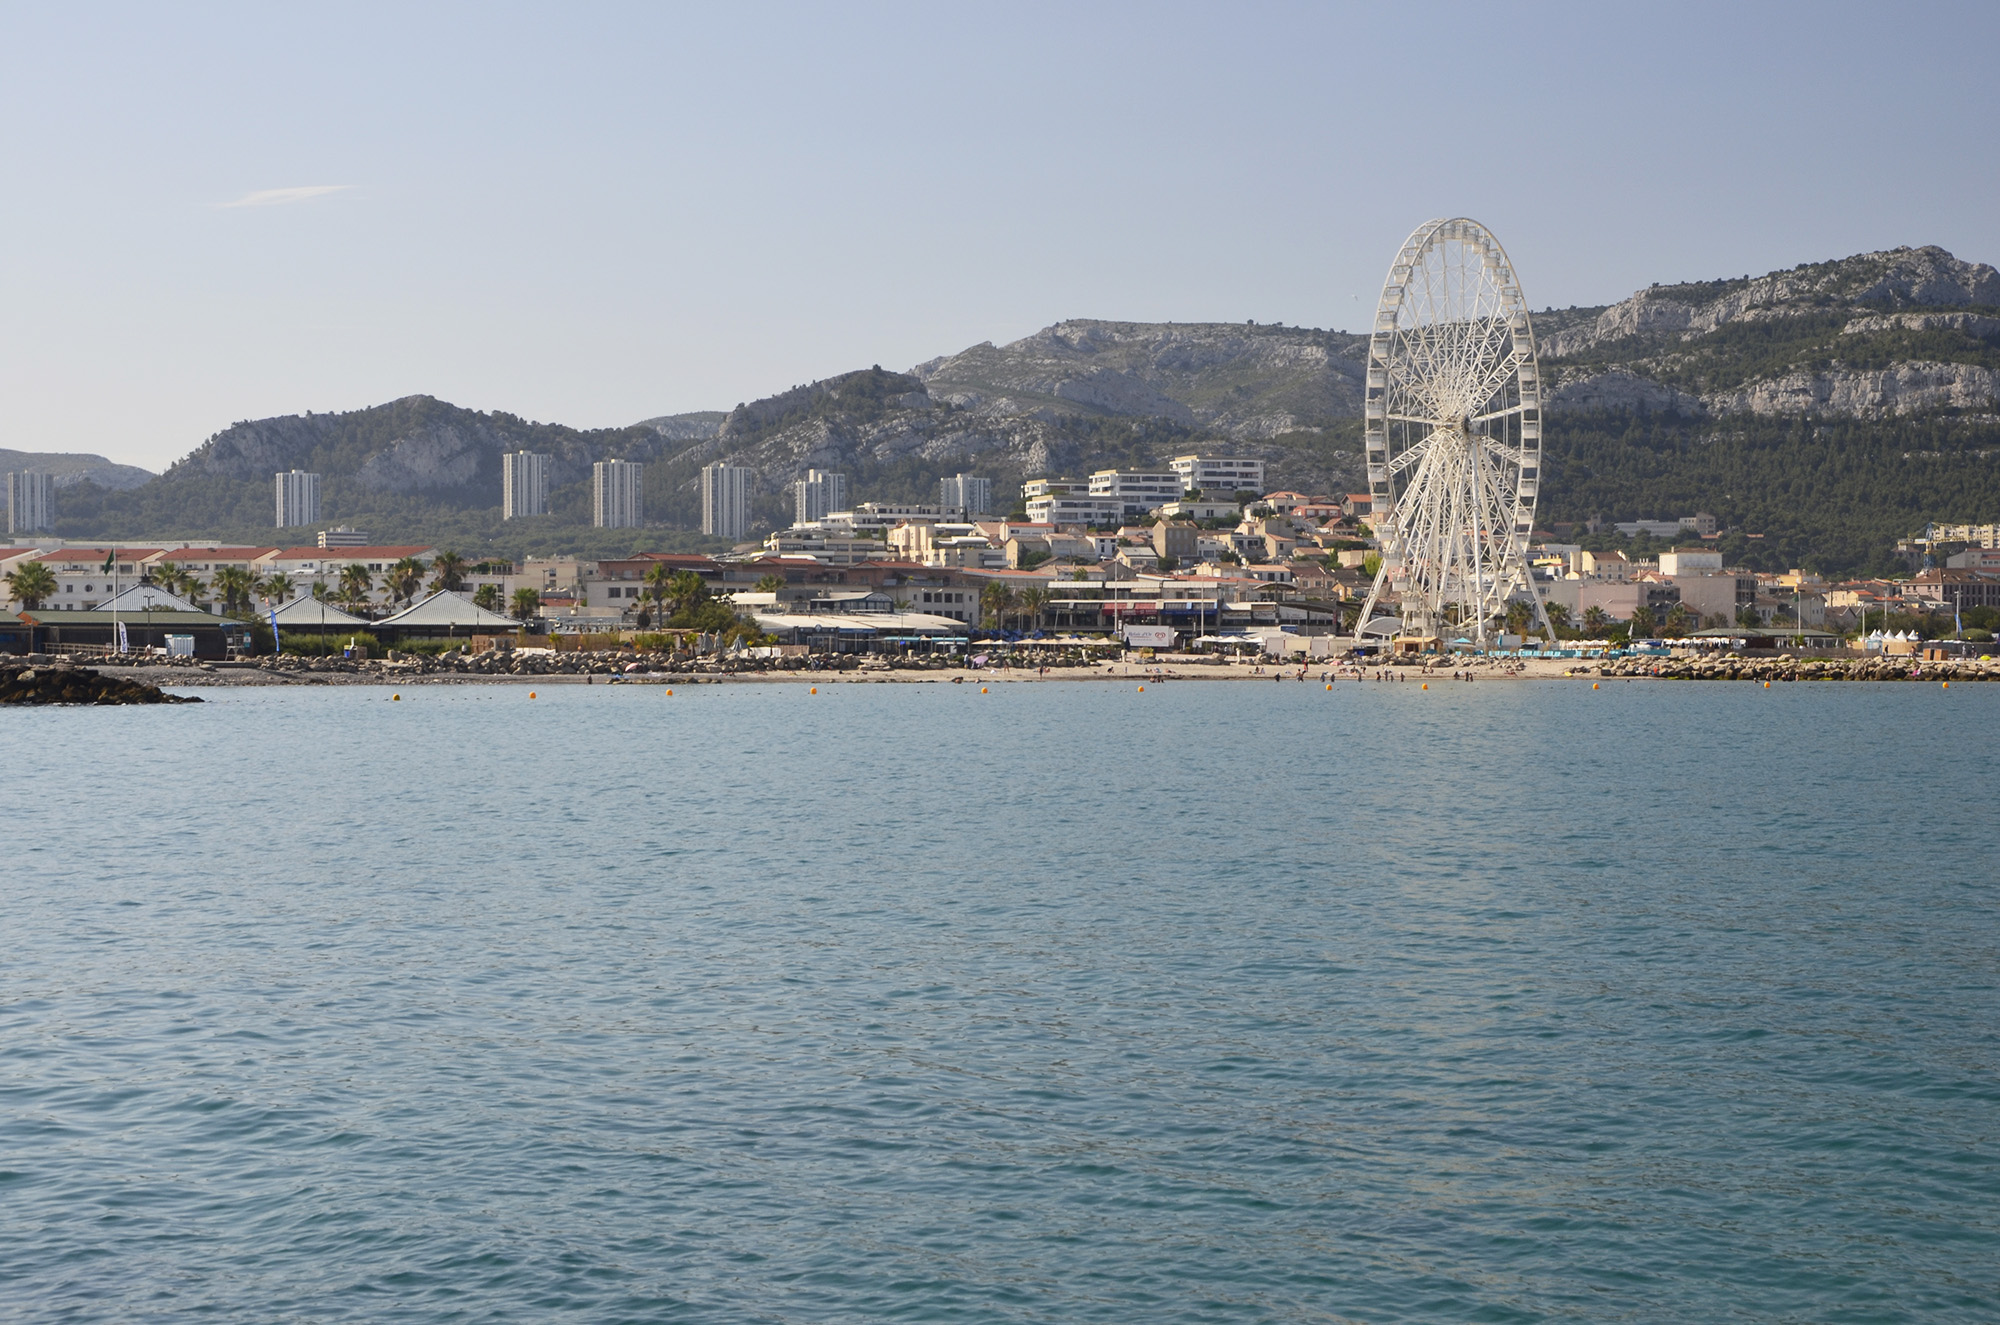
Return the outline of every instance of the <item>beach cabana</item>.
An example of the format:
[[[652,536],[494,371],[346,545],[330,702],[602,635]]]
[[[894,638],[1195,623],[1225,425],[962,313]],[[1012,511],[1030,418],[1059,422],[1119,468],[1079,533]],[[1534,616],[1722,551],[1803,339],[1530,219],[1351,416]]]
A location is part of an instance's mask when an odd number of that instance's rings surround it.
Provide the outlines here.
[[[448,590],[439,590],[403,611],[366,626],[385,643],[413,640],[468,639],[475,634],[511,634],[520,628],[521,622],[480,607],[462,595]]]

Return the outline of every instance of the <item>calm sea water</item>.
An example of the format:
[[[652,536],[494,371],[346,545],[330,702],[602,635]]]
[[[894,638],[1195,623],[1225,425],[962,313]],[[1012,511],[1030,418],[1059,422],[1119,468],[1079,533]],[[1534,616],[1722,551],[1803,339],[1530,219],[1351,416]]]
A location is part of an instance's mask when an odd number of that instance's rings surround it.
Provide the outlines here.
[[[56,1321],[1435,1321],[1990,1320],[2000,1317],[2000,961],[1993,781],[2000,686],[1443,684],[1418,685],[928,685],[552,688],[218,691],[204,707],[0,713],[8,849],[0,915],[0,1318]]]

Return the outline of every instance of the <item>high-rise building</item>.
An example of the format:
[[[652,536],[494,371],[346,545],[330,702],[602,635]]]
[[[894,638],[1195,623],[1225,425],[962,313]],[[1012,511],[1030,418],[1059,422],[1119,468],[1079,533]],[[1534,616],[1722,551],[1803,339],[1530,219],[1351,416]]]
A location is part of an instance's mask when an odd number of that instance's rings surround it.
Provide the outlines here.
[[[278,527],[298,526],[316,523],[319,518],[319,487],[320,475],[295,469],[275,475],[276,521]]]
[[[45,532],[52,528],[54,509],[54,475],[23,470],[9,473],[6,477],[9,533]]]
[[[991,512],[991,479],[961,473],[939,479],[939,505],[946,508],[959,508],[967,519]]]
[[[593,524],[599,528],[636,527],[643,523],[643,496],[642,492],[643,464],[614,459],[595,463],[593,467]]]
[[[749,501],[753,471],[749,468],[732,466],[718,462],[705,466],[701,471],[702,533],[739,540],[749,532]]]
[[[549,455],[520,451],[502,455],[503,481],[503,520],[547,514],[547,472],[551,459]]]
[[[795,525],[804,525],[818,521],[831,512],[846,508],[846,478],[844,474],[812,469],[793,484],[795,504]]]

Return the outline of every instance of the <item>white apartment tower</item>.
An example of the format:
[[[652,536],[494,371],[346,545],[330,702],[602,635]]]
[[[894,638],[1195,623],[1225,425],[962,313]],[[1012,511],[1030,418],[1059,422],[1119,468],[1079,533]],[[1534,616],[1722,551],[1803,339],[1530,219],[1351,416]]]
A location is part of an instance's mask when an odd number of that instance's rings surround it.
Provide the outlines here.
[[[552,458],[548,455],[521,451],[506,453],[502,456],[503,477],[503,520],[547,514],[547,471]]]
[[[17,534],[49,531],[52,527],[54,510],[54,475],[22,470],[7,475],[8,533]]]
[[[991,512],[991,479],[961,474],[939,479],[939,505],[947,509],[958,508],[968,519]]]
[[[749,499],[753,471],[746,467],[737,467],[718,462],[705,466],[701,471],[702,533],[735,539],[745,538],[749,529]]]
[[[643,501],[642,494],[643,464],[614,459],[595,463],[593,467],[593,524],[599,528],[639,527],[643,522]]]
[[[276,527],[301,526],[316,523],[319,518],[319,474],[295,470],[275,474]]]
[[[818,521],[828,514],[846,508],[846,478],[844,474],[813,469],[793,484],[795,504],[795,525],[804,525]]]

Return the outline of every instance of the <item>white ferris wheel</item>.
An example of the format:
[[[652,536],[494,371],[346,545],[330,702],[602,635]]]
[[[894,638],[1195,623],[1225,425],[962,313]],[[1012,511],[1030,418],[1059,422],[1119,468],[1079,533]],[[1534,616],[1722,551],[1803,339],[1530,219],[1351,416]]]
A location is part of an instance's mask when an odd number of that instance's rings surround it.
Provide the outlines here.
[[[1373,328],[1366,380],[1364,439],[1375,530],[1382,544],[1381,565],[1356,626],[1357,636],[1371,621],[1378,601],[1389,590],[1399,598],[1402,637],[1464,639],[1487,648],[1495,622],[1515,599],[1531,604],[1534,624],[1552,640],[1555,636],[1526,562],[1541,465],[1540,382],[1529,315],[1510,261],[1494,236],[1477,221],[1459,218],[1426,222],[1409,236],[1388,272]]]

